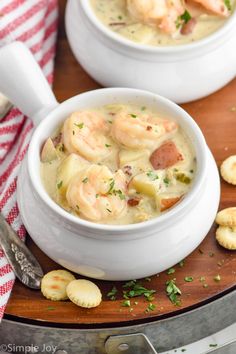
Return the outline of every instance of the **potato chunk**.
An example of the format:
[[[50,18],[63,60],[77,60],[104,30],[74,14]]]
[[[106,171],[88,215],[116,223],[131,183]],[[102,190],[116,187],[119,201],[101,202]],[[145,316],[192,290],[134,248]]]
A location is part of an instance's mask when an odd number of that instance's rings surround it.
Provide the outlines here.
[[[119,151],[119,161],[120,167],[122,167],[130,163],[131,162],[136,161],[142,159],[147,159],[148,162],[149,156],[150,154],[148,150],[124,150],[126,149]]]
[[[147,172],[136,175],[130,182],[129,184],[129,188],[135,189],[137,192],[142,193],[149,196],[154,197],[158,192],[162,186],[163,172],[164,171],[149,171],[151,172]]]
[[[89,164],[88,161],[78,155],[72,152],[69,156],[64,159],[58,168],[57,173],[57,188],[60,194],[66,195],[65,194],[68,186],[71,179],[76,173],[80,171]]]
[[[109,104],[104,107],[104,108],[111,113],[115,113],[115,114],[120,112],[121,111],[125,108],[125,106],[121,104]]]
[[[51,162],[51,161],[56,159],[57,157],[57,152],[51,138],[48,138],[44,144],[41,153],[41,161],[44,162]]]

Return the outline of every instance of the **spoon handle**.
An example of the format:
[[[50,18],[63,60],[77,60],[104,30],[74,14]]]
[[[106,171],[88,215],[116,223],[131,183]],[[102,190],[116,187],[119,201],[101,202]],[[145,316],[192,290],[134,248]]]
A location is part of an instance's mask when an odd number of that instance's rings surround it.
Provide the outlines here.
[[[12,267],[15,274],[18,279],[25,285],[31,288],[36,289],[40,289],[41,280],[43,276],[43,272],[41,267],[36,259],[30,251],[26,246],[19,238],[13,229],[8,224],[0,213],[0,244],[4,252],[7,259]]]

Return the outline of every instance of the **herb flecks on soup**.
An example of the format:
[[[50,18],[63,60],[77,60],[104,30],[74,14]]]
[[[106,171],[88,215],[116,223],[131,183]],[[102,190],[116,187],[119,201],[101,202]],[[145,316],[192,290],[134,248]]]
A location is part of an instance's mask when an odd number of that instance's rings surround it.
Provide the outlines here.
[[[182,199],[190,189],[196,170],[196,161],[191,144],[185,134],[175,121],[163,116],[146,107],[118,104],[120,105],[109,105],[90,110],[75,112],[68,117],[63,124],[44,144],[41,154],[41,176],[46,189],[51,198],[63,208],[74,215],[97,223],[116,224],[130,224],[144,221],[156,217],[172,207]]]
[[[217,30],[223,25],[234,9],[235,0],[139,0],[90,0],[95,13],[102,23],[109,27],[113,31],[135,42],[156,46],[161,46],[183,44],[189,43],[204,38]]]

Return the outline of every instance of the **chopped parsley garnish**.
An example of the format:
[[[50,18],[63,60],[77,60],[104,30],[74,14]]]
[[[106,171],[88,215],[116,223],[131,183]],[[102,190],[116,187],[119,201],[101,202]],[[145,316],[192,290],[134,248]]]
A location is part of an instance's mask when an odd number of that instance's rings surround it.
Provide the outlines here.
[[[78,205],[77,204],[76,207],[79,211],[80,209]]]
[[[123,285],[123,288],[129,288],[134,286],[137,282],[136,280],[132,280],[127,282]]]
[[[191,276],[186,276],[184,279],[185,282],[191,282],[195,279]]]
[[[56,308],[52,306],[48,306],[46,309],[46,310],[51,311],[55,310]]]
[[[149,171],[148,173],[147,171],[147,176],[152,180],[154,181],[155,180],[159,179],[159,176],[155,173],[153,171]]]
[[[153,293],[154,295],[153,291],[150,291],[150,293],[144,293],[144,295],[147,301],[149,301],[149,302],[154,300],[154,298]]]
[[[125,199],[125,195],[123,194],[121,190],[115,190],[114,188],[115,184],[115,180],[113,179],[111,179],[111,181],[109,189],[107,193],[108,194],[114,194],[115,196],[118,195],[121,200],[124,200]]]
[[[167,270],[167,274],[169,275],[175,273],[175,268],[171,268]]]
[[[106,210],[110,213],[113,212],[111,210],[107,208]]]
[[[133,118],[137,118],[137,115],[135,114],[131,114],[129,115]]]
[[[191,168],[190,173],[194,173],[194,170],[192,169]]]
[[[151,290],[146,288],[141,285],[143,284],[137,283],[137,281],[135,279],[124,284],[123,287],[125,289],[129,289],[123,291],[123,296],[126,300],[127,299],[143,295],[146,299],[147,301],[151,301],[154,299],[153,294],[156,293],[156,290]]]
[[[88,177],[85,177],[82,181],[83,183],[87,183],[88,181]]]
[[[188,11],[186,9],[185,12],[180,16],[178,16],[177,21],[176,19],[175,24],[177,29],[181,27],[184,24],[188,23],[189,21],[192,17]]]
[[[80,124],[74,123],[74,125],[80,129],[82,129],[84,127],[84,123],[78,123]]]
[[[96,194],[95,197],[98,198],[99,196],[99,194]]]
[[[113,122],[110,120],[108,120],[108,123],[112,124]]]
[[[177,306],[180,306],[181,304],[181,300],[179,298],[180,294],[181,296],[181,291],[176,285],[176,279],[173,279],[166,282],[166,291],[167,295],[172,303]]]
[[[122,20],[123,17],[120,15],[118,17],[119,20]]]
[[[232,10],[232,6],[231,5],[230,0],[224,0],[225,5],[230,12]]]
[[[215,282],[220,282],[221,278],[221,276],[219,274],[217,275],[213,278]]]
[[[63,181],[61,181],[57,184],[57,188],[60,189],[62,187],[63,183]]]
[[[150,303],[146,309],[145,312],[147,312],[154,311],[156,307],[154,304]]]
[[[122,302],[122,306],[126,307],[130,307],[131,305],[130,300],[125,300]]]
[[[217,347],[219,345],[217,344],[209,344],[209,347]]]
[[[169,185],[170,181],[170,179],[166,177],[163,179],[163,180],[166,185]]]
[[[205,282],[205,277],[203,276],[201,277],[200,277],[199,281],[201,282]]]
[[[192,18],[190,14],[186,9],[185,12],[180,16],[181,20],[183,20],[184,23],[186,23]]]
[[[108,144],[107,144],[104,144],[106,145],[104,146],[108,148],[112,146]]]
[[[107,297],[111,300],[113,301],[116,300],[116,295],[118,291],[116,287],[114,285],[111,291],[107,293]]]
[[[115,184],[115,180],[113,179],[112,178],[109,189],[107,193],[110,194],[111,193],[113,189]]]
[[[175,20],[176,29],[177,29],[181,27],[182,23],[180,16],[179,15],[176,21]]]
[[[116,192],[116,189],[113,193],[116,195],[117,193],[119,197],[122,201],[123,200],[126,198],[124,194],[123,194],[121,190],[117,190]]]
[[[75,135],[75,131],[74,130],[72,131],[73,135]]]
[[[179,265],[181,268],[184,267],[184,260],[183,260],[179,262]]]
[[[141,108],[141,111],[145,111],[146,109],[145,105],[144,107],[143,105]]]

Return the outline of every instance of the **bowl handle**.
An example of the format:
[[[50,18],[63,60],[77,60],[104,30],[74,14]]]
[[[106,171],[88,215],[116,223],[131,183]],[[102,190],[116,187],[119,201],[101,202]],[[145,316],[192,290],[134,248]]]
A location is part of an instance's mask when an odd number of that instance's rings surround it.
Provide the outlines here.
[[[0,92],[7,96],[11,102],[17,106],[23,113],[31,118],[35,126],[52,110],[58,105],[58,103],[42,71],[28,48],[21,42],[15,41],[5,46],[0,49]]]

